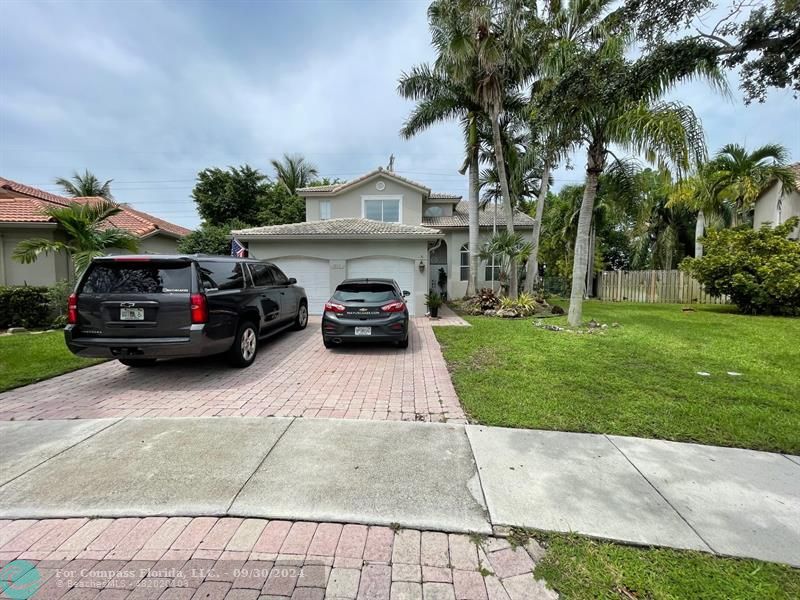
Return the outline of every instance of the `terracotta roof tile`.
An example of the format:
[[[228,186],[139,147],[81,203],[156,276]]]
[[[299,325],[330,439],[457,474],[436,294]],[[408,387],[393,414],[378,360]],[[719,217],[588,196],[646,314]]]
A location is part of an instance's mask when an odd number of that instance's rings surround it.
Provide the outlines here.
[[[74,202],[85,203],[103,201],[100,197],[89,197],[67,198],[0,177],[0,222],[47,222],[51,220],[42,212],[47,207],[53,205],[66,206]],[[159,231],[176,236],[186,236],[191,230],[135,209],[125,204],[119,204],[122,212],[107,220],[106,225],[126,230],[139,238]]]
[[[233,231],[232,234],[238,237],[308,237],[333,238],[369,236],[415,238],[440,237],[441,232],[433,228],[395,223],[387,223],[373,220],[356,218],[335,219],[251,228]]]
[[[423,225],[432,227],[443,228],[459,227],[460,228],[468,228],[469,224],[468,206],[468,202],[460,202],[454,206],[454,213],[452,216],[432,217],[422,217]],[[493,226],[495,222],[494,217],[494,206],[488,206],[484,209],[479,211],[479,225],[484,228]],[[516,228],[527,229],[532,229],[534,224],[535,220],[529,216],[519,211],[515,211],[514,218],[514,224]],[[498,209],[496,223],[498,227],[505,227],[506,221],[503,211]]]

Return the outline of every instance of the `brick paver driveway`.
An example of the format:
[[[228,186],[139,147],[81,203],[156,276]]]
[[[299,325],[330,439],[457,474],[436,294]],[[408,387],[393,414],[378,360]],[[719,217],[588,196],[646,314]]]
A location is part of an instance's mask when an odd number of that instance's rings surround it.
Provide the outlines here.
[[[0,567],[16,558],[22,560],[10,574],[24,577],[17,590],[37,590],[31,600],[301,600],[346,599],[371,600],[473,599],[488,600],[554,600],[559,596],[531,575],[545,551],[534,539],[517,548],[501,537],[479,538],[438,532],[349,524],[277,521],[233,518],[150,517],[146,518],[21,520],[0,522]]]
[[[464,422],[465,417],[457,398],[438,344],[427,319],[414,318],[408,350],[376,346],[357,346],[326,351],[322,343],[318,320],[312,320],[303,332],[287,332],[261,344],[257,360],[251,367],[242,370],[230,368],[219,358],[163,363],[153,368],[129,369],[114,361],[0,394],[0,420],[92,418],[131,416],[218,416],[225,415],[326,417]]]

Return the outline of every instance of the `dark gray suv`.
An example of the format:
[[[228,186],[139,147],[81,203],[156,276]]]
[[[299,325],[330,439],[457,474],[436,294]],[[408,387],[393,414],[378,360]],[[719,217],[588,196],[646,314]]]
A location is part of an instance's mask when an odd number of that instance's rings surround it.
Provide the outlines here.
[[[305,290],[271,263],[252,259],[217,256],[158,255],[126,255],[94,259],[70,297],[65,338],[69,349],[78,356],[114,358],[131,367],[150,365],[160,358],[192,357],[226,353],[231,364],[240,367],[250,366],[256,357],[259,339],[289,328],[304,329],[308,321],[308,304]]]

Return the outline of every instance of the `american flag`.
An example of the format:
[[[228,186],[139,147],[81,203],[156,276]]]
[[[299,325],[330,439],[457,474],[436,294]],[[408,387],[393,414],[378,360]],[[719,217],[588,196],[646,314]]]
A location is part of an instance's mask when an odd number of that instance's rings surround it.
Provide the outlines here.
[[[247,249],[240,241],[233,237],[231,245],[231,256],[242,258],[247,256]]]

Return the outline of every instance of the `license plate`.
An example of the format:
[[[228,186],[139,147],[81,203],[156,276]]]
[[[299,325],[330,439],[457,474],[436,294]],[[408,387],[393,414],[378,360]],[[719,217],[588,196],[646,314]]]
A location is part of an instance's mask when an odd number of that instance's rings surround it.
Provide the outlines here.
[[[367,336],[371,335],[371,327],[355,327],[355,335],[358,336],[363,336],[361,335]]]
[[[144,308],[120,308],[120,320],[127,320],[131,321],[140,320],[138,321],[144,320]]]

